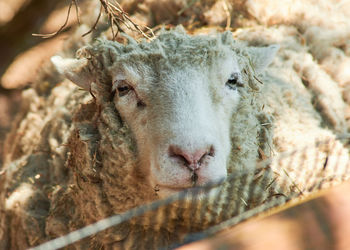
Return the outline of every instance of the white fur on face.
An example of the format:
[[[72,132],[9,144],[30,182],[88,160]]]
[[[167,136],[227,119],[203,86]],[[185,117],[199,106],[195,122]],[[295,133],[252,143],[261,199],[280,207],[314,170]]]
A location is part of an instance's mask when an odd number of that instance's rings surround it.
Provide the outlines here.
[[[215,64],[204,69],[195,66],[188,68],[173,68],[169,72],[160,72],[156,78],[150,68],[137,68],[124,65],[120,72],[115,72],[114,85],[116,90],[115,105],[124,121],[129,125],[137,143],[141,171],[147,176],[151,185],[159,190],[159,196],[163,197],[185,188],[204,185],[210,182],[218,181],[226,177],[227,173],[226,167],[230,149],[230,119],[239,102],[239,94],[237,89],[234,85],[230,87],[226,84],[233,74],[240,76],[239,68],[233,52],[227,50],[227,58],[219,58]],[[193,164],[188,163],[193,157]]]

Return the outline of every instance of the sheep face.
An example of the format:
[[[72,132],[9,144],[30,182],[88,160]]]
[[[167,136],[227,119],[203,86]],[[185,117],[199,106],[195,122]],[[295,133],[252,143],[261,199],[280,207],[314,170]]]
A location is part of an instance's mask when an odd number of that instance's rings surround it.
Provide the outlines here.
[[[233,52],[227,50],[225,58],[218,58],[211,64],[199,67],[194,65],[185,67],[173,65],[159,72],[160,65],[152,67],[124,65],[113,73],[113,87],[116,91],[114,101],[116,107],[124,121],[129,125],[137,143],[140,165],[140,171],[149,177],[149,182],[158,192],[159,196],[163,197],[182,189],[194,186],[199,186],[225,178],[227,174],[226,168],[230,147],[229,131],[230,127],[230,118],[237,107],[240,97],[238,89],[241,84],[241,73]]]
[[[183,189],[195,186],[202,186],[210,182],[216,182],[226,177],[228,157],[230,153],[230,122],[240,102],[240,94],[248,89],[247,74],[252,66],[257,74],[268,66],[278,49],[278,45],[261,48],[240,48],[233,39],[231,33],[220,34],[216,37],[198,36],[188,36],[183,32],[171,31],[163,34],[152,42],[138,44],[132,41],[127,47],[111,41],[103,41],[96,47],[88,48],[89,55],[93,53],[98,60],[97,67],[89,62],[94,56],[80,59],[64,59],[54,56],[52,60],[59,72],[80,86],[88,90],[99,74],[107,74],[112,83],[108,82],[108,87],[115,93],[113,101],[117,111],[131,130],[137,149],[139,164],[135,172],[144,176],[161,198]]]

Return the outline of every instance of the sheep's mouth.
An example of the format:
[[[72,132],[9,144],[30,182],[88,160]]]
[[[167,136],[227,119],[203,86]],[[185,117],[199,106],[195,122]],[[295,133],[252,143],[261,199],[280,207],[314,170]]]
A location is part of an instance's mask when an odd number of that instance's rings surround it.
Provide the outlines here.
[[[192,187],[195,187],[198,179],[198,175],[194,170],[191,177]]]

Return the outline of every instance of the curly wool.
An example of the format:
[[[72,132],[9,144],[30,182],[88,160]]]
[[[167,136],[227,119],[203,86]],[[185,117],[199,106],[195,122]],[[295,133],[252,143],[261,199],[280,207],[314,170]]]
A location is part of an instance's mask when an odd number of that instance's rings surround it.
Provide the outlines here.
[[[231,136],[232,146],[228,171],[236,177],[222,187],[220,200],[212,200],[208,203],[197,201],[195,208],[186,203],[163,207],[155,212],[145,215],[143,220],[132,220],[74,245],[76,249],[107,247],[139,248],[150,246],[164,246],[176,241],[190,231],[197,231],[275,199],[275,194],[283,194],[290,199],[310,187],[305,184],[306,177],[298,182],[293,169],[287,169],[292,179],[291,183],[285,183],[278,161],[271,164],[271,168],[255,169],[256,162],[265,156],[269,156],[273,150],[282,151],[295,147],[302,140],[287,130],[291,127],[305,138],[305,132],[315,131],[306,140],[312,143],[318,135],[331,136],[333,132],[320,127],[321,119],[311,104],[311,96],[304,93],[300,80],[290,82],[274,72],[294,71],[291,65],[281,60],[260,81],[251,66],[249,50],[242,44],[234,41],[230,33],[213,36],[190,36],[178,29],[174,31],[163,32],[155,41],[137,43],[131,39],[126,45],[100,39],[93,45],[82,48],[78,53],[79,58],[88,58],[87,70],[94,80],[90,90],[94,98],[65,82],[54,87],[47,97],[32,89],[25,92],[28,105],[23,110],[16,129],[11,132],[8,143],[13,145],[7,151],[6,166],[9,170],[1,183],[1,199],[8,208],[0,212],[1,219],[0,230],[3,240],[1,247],[14,249],[33,246],[109,216],[157,199],[156,192],[142,181],[143,176],[135,176],[137,165],[137,150],[135,141],[127,125],[121,119],[112,100],[113,92],[111,73],[123,63],[131,64],[135,67],[153,67],[156,78],[161,76],[174,65],[180,67],[197,66],[213,63],[212,58],[223,56],[227,49],[235,51],[247,85],[239,89],[242,99],[237,111],[231,118]],[[320,160],[314,167],[322,169],[327,149],[319,154]],[[16,200],[16,193],[28,192],[30,198],[26,200]],[[310,177],[310,169],[306,168],[303,176]],[[19,225],[21,229],[11,230],[11,225]],[[304,108],[296,113],[302,102]],[[202,209],[208,212],[200,217]],[[6,192],[14,199],[7,199]],[[15,242],[9,239],[22,239]],[[39,162],[43,168],[37,168]]]

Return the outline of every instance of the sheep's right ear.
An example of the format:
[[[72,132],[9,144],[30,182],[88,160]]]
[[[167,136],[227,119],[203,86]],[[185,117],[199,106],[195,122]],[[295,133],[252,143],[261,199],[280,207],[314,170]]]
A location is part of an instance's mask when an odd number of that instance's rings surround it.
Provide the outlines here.
[[[59,56],[52,56],[51,61],[56,68],[59,73],[63,75],[74,83],[78,85],[80,87],[86,90],[89,90],[92,80],[92,78],[86,67],[88,62],[89,61],[85,58],[81,59],[66,59]]]
[[[261,73],[270,65],[280,47],[279,45],[275,44],[265,47],[248,47],[247,50],[250,56],[250,59],[253,67],[256,73],[260,74]]]

